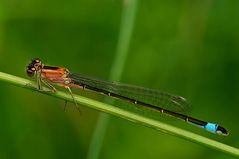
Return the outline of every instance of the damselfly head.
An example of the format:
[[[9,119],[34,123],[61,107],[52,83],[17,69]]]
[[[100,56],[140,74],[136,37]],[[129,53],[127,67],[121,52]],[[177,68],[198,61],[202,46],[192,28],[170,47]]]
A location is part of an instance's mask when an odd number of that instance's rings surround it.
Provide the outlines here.
[[[35,75],[37,71],[38,71],[42,68],[42,64],[40,58],[36,58],[32,59],[31,63],[27,66],[27,70],[26,71],[28,76],[31,77]]]

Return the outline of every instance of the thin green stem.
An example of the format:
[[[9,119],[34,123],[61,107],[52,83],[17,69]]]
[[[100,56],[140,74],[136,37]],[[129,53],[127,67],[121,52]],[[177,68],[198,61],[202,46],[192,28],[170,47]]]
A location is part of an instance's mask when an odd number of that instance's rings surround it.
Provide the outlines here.
[[[121,23],[118,42],[115,56],[111,71],[110,72],[110,80],[113,81],[120,81],[124,68],[125,62],[127,58],[127,55],[133,30],[137,7],[137,0],[127,0],[124,5],[122,13]],[[87,158],[90,159],[95,159],[99,158],[100,151],[102,146],[105,133],[110,121],[110,117],[106,114],[101,113],[98,119],[98,121],[95,128],[90,145]]]
[[[199,135],[179,128],[166,124],[157,120],[154,120],[141,115],[136,114],[129,111],[123,110],[119,108],[112,105],[107,104],[88,98],[73,94],[75,98],[75,100],[78,104],[87,106],[87,107],[101,111],[121,118],[140,124],[154,129],[164,133],[179,137],[180,138],[205,146],[215,149],[220,151],[234,156],[239,157],[239,149],[216,141]],[[8,74],[1,72],[0,73],[0,81],[3,81],[10,84],[28,89],[32,90],[37,91],[37,88],[35,83],[29,80]],[[67,93],[60,91],[56,91],[58,92],[54,93],[43,91],[39,91],[39,93],[47,94],[48,95],[64,100],[73,101],[72,97]]]

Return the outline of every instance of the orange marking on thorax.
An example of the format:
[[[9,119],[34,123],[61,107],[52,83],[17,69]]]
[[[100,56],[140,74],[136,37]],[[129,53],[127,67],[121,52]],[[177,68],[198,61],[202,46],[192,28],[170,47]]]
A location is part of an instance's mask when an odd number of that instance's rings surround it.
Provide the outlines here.
[[[53,70],[49,69],[42,69],[42,70],[41,74],[43,78],[49,78],[47,79],[58,78],[66,78],[68,75],[68,70],[65,68],[61,68]]]

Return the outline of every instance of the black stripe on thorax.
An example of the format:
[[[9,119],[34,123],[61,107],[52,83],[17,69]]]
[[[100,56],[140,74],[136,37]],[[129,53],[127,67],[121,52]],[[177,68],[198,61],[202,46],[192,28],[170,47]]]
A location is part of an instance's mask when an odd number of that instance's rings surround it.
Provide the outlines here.
[[[53,66],[43,66],[44,69],[48,69],[55,70],[59,69],[59,67]]]

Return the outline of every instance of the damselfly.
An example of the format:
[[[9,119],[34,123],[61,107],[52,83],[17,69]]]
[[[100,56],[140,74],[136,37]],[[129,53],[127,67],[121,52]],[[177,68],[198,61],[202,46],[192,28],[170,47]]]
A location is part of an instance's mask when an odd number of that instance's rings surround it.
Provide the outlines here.
[[[169,116],[172,116],[202,128],[210,132],[226,136],[230,133],[225,129],[225,128],[217,124],[200,120],[175,111],[170,110],[170,106],[178,107],[180,111],[180,109],[184,107],[189,105],[186,99],[180,96],[179,96],[156,90],[137,86],[106,81],[101,80],[93,78],[72,73],[67,69],[62,67],[50,66],[44,65],[39,58],[34,58],[31,62],[27,67],[27,74],[31,77],[36,76],[38,87],[38,89],[41,89],[41,84],[43,83],[51,89],[51,90],[56,91],[55,87],[51,83],[57,84],[67,89],[70,93],[74,101],[75,101],[74,97],[71,91],[71,88],[81,88],[91,90],[114,98],[136,104],[141,107],[148,108]]]

